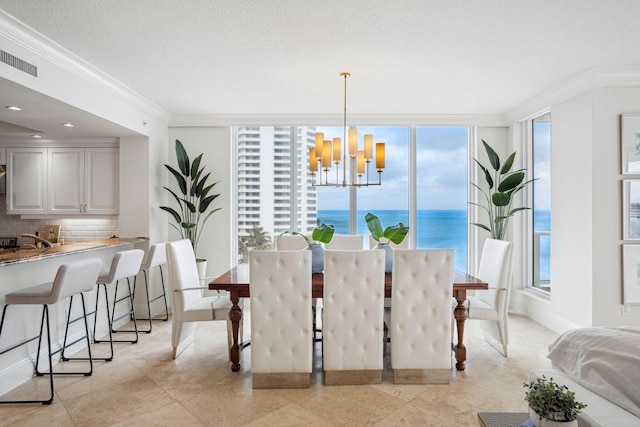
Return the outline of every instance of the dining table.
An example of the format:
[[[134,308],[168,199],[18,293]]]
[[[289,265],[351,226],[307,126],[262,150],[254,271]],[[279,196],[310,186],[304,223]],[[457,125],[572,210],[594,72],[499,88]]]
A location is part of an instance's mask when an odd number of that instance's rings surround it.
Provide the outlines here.
[[[229,318],[232,324],[232,344],[230,350],[231,371],[240,371],[240,351],[250,345],[250,341],[239,342],[239,331],[242,320],[242,308],[239,303],[241,298],[250,298],[250,288],[249,265],[241,264],[232,268],[209,283],[208,287],[210,290],[227,291],[232,305],[229,314]],[[457,302],[453,312],[456,323],[457,343],[452,343],[452,349],[455,353],[457,370],[463,371],[466,366],[466,348],[464,344],[464,329],[465,321],[468,317],[468,312],[465,303],[467,290],[485,290],[489,288],[487,283],[467,273],[456,270],[454,274],[453,289],[453,296]],[[323,291],[324,277],[323,273],[312,273],[312,298],[323,298]],[[390,298],[392,294],[392,273],[385,273],[385,297]]]

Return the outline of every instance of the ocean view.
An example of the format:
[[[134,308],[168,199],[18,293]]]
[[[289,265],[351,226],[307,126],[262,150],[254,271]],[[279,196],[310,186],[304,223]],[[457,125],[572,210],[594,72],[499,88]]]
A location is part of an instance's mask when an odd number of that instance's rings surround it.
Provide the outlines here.
[[[463,271],[467,271],[467,210],[418,210],[417,215],[417,241],[416,248],[427,249],[450,248],[454,249],[455,268]],[[408,210],[359,210],[357,215],[358,221],[357,234],[369,237],[370,233],[364,218],[367,212],[372,212],[380,218],[383,228],[394,225],[400,222],[408,225]],[[317,216],[320,221],[329,225],[334,225],[336,234],[349,234],[349,210],[319,210]],[[542,238],[541,243],[540,279],[549,281],[550,238]],[[550,211],[536,211],[534,218],[534,230],[539,231],[550,231]]]

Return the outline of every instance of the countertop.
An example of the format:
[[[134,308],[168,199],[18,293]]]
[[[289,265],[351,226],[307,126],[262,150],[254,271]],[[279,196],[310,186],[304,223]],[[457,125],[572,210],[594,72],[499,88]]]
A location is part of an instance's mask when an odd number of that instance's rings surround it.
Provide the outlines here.
[[[38,249],[25,248],[11,249],[0,249],[0,267],[35,261],[47,258],[96,250],[104,248],[141,242],[149,240],[147,237],[137,237],[135,238],[113,238],[86,242],[68,243],[63,245]]]

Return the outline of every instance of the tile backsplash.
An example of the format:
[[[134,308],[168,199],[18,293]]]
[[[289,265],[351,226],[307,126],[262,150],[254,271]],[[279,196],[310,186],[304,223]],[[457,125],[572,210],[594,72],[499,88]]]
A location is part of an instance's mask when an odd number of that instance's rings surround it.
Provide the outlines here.
[[[0,208],[0,237],[19,237],[18,243],[33,243],[33,239],[29,238],[19,238],[24,233],[34,234],[37,230],[45,239],[48,235],[45,233],[46,225],[60,225],[60,239],[64,239],[65,243],[89,241],[103,239],[118,235],[118,229],[119,223],[117,218],[111,219],[90,219],[86,218],[68,219],[22,219],[16,215],[7,215],[4,209]],[[0,207],[5,207],[5,195],[0,194]]]

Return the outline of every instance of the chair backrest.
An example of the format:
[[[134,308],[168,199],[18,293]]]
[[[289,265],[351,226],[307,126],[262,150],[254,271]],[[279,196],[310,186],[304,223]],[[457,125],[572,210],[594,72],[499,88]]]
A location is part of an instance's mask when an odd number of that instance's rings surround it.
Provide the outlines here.
[[[325,245],[325,249],[330,250],[363,250],[363,235],[336,235],[334,234],[331,241]]]
[[[488,283],[490,289],[476,292],[477,297],[497,309],[499,313],[505,312],[508,308],[511,283],[512,269],[512,243],[507,241],[492,239],[487,239],[484,244],[477,277],[482,280]]]
[[[175,292],[189,288],[197,288],[201,287],[197,268],[195,255],[189,239],[178,240],[166,243],[166,253],[169,281],[173,295],[180,294],[181,298],[172,298],[172,302],[175,304],[174,309],[182,311],[203,297],[203,290],[184,292]]]
[[[91,291],[96,285],[97,278],[100,273],[102,265],[102,260],[95,258],[81,260],[63,264],[59,267],[54,280],[52,288],[52,296],[53,300],[58,301],[75,294]]]
[[[301,250],[305,249],[308,245],[304,237],[300,235],[277,235],[276,238],[276,250]]]
[[[390,242],[388,243],[395,249],[409,249],[409,238],[407,235],[404,240],[401,243],[397,244]],[[374,247],[379,243],[369,235],[369,247],[372,248]],[[386,239],[384,239],[385,241],[386,243]]]
[[[157,243],[150,246],[147,256],[143,259],[142,264],[140,268],[142,270],[147,270],[153,267],[162,265],[166,264],[166,243]]]
[[[130,249],[132,250],[121,251],[117,252],[113,257],[108,275],[100,278],[99,283],[111,283],[117,280],[137,275],[139,273],[141,264],[144,257],[144,251],[140,249]]]
[[[250,276],[251,331],[251,371],[259,373],[311,372],[312,364],[312,338],[311,251],[302,250],[288,251],[263,251],[255,250],[249,252]]]
[[[323,362],[325,370],[375,370],[382,369],[383,350],[382,346],[384,305],[385,253],[381,250],[360,250],[356,251],[334,250],[325,250],[325,257],[323,316]]]
[[[393,369],[451,369],[451,300],[453,292],[454,262],[454,251],[450,249],[426,250],[399,250],[394,250],[394,259],[392,276],[391,319],[390,333],[391,337],[391,360]]]

